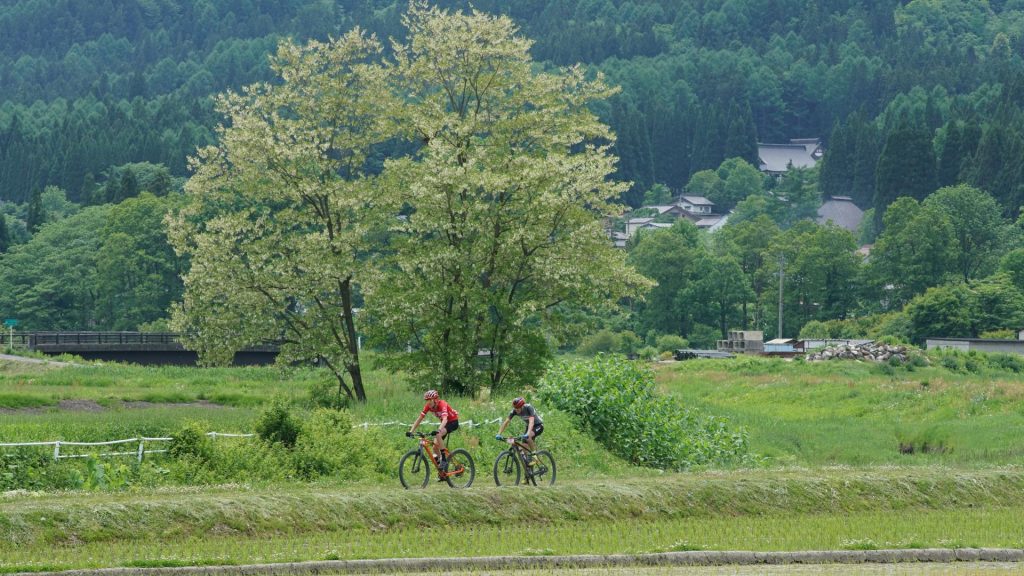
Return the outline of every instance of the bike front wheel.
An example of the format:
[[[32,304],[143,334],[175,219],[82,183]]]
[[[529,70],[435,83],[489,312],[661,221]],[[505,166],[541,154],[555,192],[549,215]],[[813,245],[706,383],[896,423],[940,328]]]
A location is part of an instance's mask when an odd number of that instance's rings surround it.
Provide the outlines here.
[[[450,487],[460,489],[470,487],[475,479],[475,464],[470,454],[465,449],[457,449],[449,453],[447,473],[445,480]]]
[[[556,465],[551,453],[545,450],[541,450],[536,453],[537,464],[531,466],[531,473],[530,480],[535,485],[554,485],[556,477]]]
[[[500,453],[494,463],[493,474],[494,480],[497,486],[514,486],[519,484],[521,476],[521,466],[518,458],[514,451],[510,450],[505,450]]]
[[[419,489],[426,488],[429,482],[430,467],[421,450],[417,449],[408,452],[401,457],[399,464],[399,478],[404,488],[409,489]]]

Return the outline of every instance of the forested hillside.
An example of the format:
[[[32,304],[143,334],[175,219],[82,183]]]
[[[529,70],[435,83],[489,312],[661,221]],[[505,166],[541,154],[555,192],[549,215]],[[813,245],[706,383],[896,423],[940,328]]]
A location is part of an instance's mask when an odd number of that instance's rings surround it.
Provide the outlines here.
[[[707,344],[728,327],[773,327],[774,270],[785,255],[787,315],[784,332],[794,335],[810,321],[846,323],[817,330],[834,334],[865,333],[848,319],[898,312],[933,287],[985,279],[998,272],[1013,274],[1024,266],[1006,255],[1022,244],[1017,217],[1024,198],[1024,2],[1017,0],[723,0],[477,0],[473,8],[511,16],[533,43],[532,56],[544,68],[582,63],[622,89],[594,107],[617,135],[618,177],[633,184],[620,200],[635,208],[653,198],[730,183],[728,174],[750,175],[738,158],[757,166],[757,143],[821,137],[827,154],[817,168],[776,182],[755,182],[723,193],[722,208],[737,207],[732,223],[710,241],[685,228],[630,245],[632,264],[660,283],[645,303],[634,303],[624,320],[583,321],[586,326],[646,334],[648,345],[665,333]],[[186,158],[212,138],[221,117],[214,112],[212,95],[273,78],[267,59],[281,39],[325,39],[359,26],[383,39],[403,37],[404,0],[11,0],[0,5],[0,208],[0,251],[16,246],[4,261],[0,305],[36,328],[134,328],[161,318],[182,293],[177,273],[188,265],[177,260],[156,231],[188,172]],[[873,218],[860,239],[803,223],[825,196],[849,196]],[[873,331],[915,338],[942,327],[924,316],[915,329],[906,315],[874,322]],[[947,329],[972,334],[1014,328],[1011,321],[971,319]],[[138,216],[136,223],[121,231],[112,207],[145,191],[155,194],[121,210]],[[857,245],[873,241],[884,226],[869,266],[852,254]],[[1024,320],[1024,305],[1009,304],[1004,318]],[[66,260],[84,265],[77,282],[67,276]],[[978,243],[963,234],[980,227],[994,232]],[[949,287],[948,301],[978,298]],[[441,7],[465,9],[469,1],[439,0]],[[972,220],[957,202],[964,199],[981,214]],[[119,267],[131,260],[141,268],[126,276]],[[1008,286],[1004,276],[990,281],[994,293]],[[955,191],[933,198],[943,186]]]
[[[915,129],[931,133],[942,168],[942,184],[958,179],[988,186],[1012,214],[1018,205],[1020,122],[1021,85],[1013,80],[1021,68],[1024,17],[1017,2],[987,1],[734,0],[716,3],[693,0],[482,0],[472,5],[485,11],[510,14],[534,42],[533,57],[556,66],[582,62],[604,71],[623,91],[599,112],[619,135],[620,175],[636,184],[625,200],[638,206],[645,190],[658,181],[678,191],[692,174],[734,156],[756,161],[756,141],[773,142],[795,137],[835,137],[834,172],[822,183],[827,193],[853,194],[864,208],[873,202],[874,174],[853,174],[856,165],[871,173],[889,138],[895,147]],[[403,34],[399,17],[406,4],[398,0],[106,0],[17,0],[0,6],[0,198],[24,203],[35,187],[60,186],[72,200],[89,200],[90,188],[111,166],[140,161],[163,163],[177,176],[185,176],[185,157],[198,145],[207,142],[217,118],[211,113],[210,94],[270,77],[266,58],[280,37],[325,38],[359,25],[385,38]],[[464,7],[468,2],[443,0],[441,6]],[[945,136],[955,125],[955,141],[947,146]]]

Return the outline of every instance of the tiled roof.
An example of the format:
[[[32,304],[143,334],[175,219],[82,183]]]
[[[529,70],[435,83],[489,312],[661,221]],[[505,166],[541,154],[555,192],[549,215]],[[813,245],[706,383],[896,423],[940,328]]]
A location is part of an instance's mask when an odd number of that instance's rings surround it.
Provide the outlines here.
[[[836,225],[852,232],[857,230],[864,216],[863,211],[847,197],[837,196],[830,199],[823,204],[817,211],[817,223],[824,224],[829,221],[833,221]]]
[[[770,144],[758,143],[758,153],[761,164],[760,170],[770,172],[786,172],[790,164],[796,168],[810,168],[816,165],[817,159],[812,156],[813,148],[809,150],[810,145],[796,144]]]

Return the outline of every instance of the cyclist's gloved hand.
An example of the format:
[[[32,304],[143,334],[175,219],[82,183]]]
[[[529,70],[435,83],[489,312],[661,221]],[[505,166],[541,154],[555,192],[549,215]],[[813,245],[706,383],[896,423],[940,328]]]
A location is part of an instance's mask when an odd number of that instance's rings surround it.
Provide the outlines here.
[[[495,439],[499,441],[503,441],[504,439],[504,437],[500,434],[499,434],[495,436]]]
[[[406,431],[405,435],[410,438],[411,438],[414,436],[413,432],[409,431]]]

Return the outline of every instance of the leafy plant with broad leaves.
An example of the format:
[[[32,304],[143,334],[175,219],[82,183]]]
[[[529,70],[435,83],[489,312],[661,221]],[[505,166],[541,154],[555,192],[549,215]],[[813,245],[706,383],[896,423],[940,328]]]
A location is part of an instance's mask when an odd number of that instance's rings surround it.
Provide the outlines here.
[[[591,433],[610,450],[635,465],[678,470],[700,465],[732,462],[744,459],[748,453],[747,436],[745,430],[732,430],[724,418],[699,414],[693,410],[683,408],[671,399],[657,394],[654,387],[654,373],[648,366],[619,357],[602,355],[590,360],[555,364],[546,374],[539,386],[538,395],[542,401],[573,415],[578,425]]]

